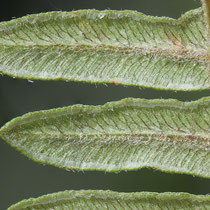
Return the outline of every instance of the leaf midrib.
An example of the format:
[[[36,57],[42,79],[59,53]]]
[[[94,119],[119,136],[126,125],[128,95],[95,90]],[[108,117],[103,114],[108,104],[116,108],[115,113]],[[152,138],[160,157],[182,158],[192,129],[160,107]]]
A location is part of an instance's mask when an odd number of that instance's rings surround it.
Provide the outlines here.
[[[145,137],[149,139],[154,139],[152,140],[158,139],[158,141],[174,141],[181,142],[185,141],[188,142],[196,140],[198,143],[198,141],[203,144],[204,142],[208,146],[210,142],[209,143],[210,139],[209,136],[196,135],[188,134],[176,134],[150,133],[113,133],[109,134],[103,133],[99,133],[83,134],[79,133],[65,134],[61,133],[57,134],[49,133],[43,133],[37,134],[39,133],[33,133],[33,136],[42,137],[47,137],[47,138],[51,137],[55,139],[64,139],[68,140],[70,136],[73,140],[74,138],[85,139],[97,139],[107,138],[109,141],[111,136],[113,140],[126,140],[131,139],[129,140],[134,140],[137,138]],[[16,132],[16,135],[30,135],[30,133],[28,132]]]
[[[36,44],[26,45],[20,45],[16,44],[18,45],[0,45],[0,48],[15,48],[36,49],[34,48],[42,49],[46,49],[50,48],[52,50],[53,48],[62,49],[67,49],[70,51],[90,51],[97,52],[101,51],[127,53],[134,53],[142,55],[147,55],[151,54],[168,57],[173,57],[179,59],[191,59],[195,60],[199,62],[209,62],[210,60],[210,56],[209,56],[207,51],[206,50],[198,51],[189,50],[176,46],[174,47],[178,49],[170,48],[166,49],[154,48],[146,48],[134,46],[123,47],[111,45],[80,45],[56,44],[40,45]]]

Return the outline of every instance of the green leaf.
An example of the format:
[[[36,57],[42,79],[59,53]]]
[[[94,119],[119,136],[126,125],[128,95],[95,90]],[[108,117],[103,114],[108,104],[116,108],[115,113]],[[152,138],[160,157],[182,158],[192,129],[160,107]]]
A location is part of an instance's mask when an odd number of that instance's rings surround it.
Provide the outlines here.
[[[48,80],[83,81],[94,83],[110,83],[128,85],[134,85],[159,89],[184,90],[197,90],[210,88],[210,59],[207,51],[209,45],[207,27],[205,23],[202,9],[197,9],[187,13],[177,20],[166,18],[160,18],[148,16],[134,11],[104,11],[88,10],[68,12],[53,12],[28,16],[0,24],[0,73],[20,78]]]
[[[98,191],[91,190],[87,191],[66,191],[47,195],[34,199],[24,200],[10,207],[8,210],[19,210],[23,209],[32,210],[46,210],[57,209],[55,210],[64,209],[101,209],[99,210],[108,209],[124,209],[128,210],[133,209],[156,210],[156,209],[160,210],[179,209],[190,210],[194,209],[205,210],[210,208],[210,196],[197,195],[193,195],[186,193],[152,193],[148,192],[136,193],[120,193],[109,191]]]
[[[167,172],[185,173],[210,178],[210,97],[199,100],[195,102],[180,102],[176,100],[156,100],[134,99],[125,99],[118,102],[108,103],[102,106],[89,106],[77,105],[45,111],[30,113],[12,120],[0,129],[0,136],[8,143],[19,150],[33,160],[43,163],[50,164],[67,169],[86,170],[102,170],[110,172],[124,170],[132,170],[147,167],[155,168]]]

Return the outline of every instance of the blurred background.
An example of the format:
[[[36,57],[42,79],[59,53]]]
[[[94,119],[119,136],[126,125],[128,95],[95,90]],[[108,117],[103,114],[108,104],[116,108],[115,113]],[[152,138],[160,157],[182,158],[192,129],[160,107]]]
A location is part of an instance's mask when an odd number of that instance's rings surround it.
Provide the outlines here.
[[[66,190],[95,189],[106,189],[123,192],[138,192],[143,191],[164,192],[168,191],[175,192],[187,192],[195,194],[206,194],[210,193],[210,181],[205,179],[186,175],[170,174],[163,173],[152,169],[142,169],[137,171],[116,173],[92,172],[80,172],[68,171],[61,169],[36,163],[28,159],[10,147],[0,139],[0,209],[2,210],[23,199],[40,196],[44,194]],[[89,104],[96,105],[103,104],[109,101],[115,101],[126,97],[145,98],[149,99],[160,98],[175,98],[182,101],[189,101],[196,100],[202,97],[210,95],[210,91],[188,92],[160,91],[135,87],[130,87],[116,86],[109,84],[106,86],[72,82],[34,81],[20,80],[0,75],[0,127],[13,118],[24,114],[28,112],[65,106],[76,104]],[[62,11],[69,11],[81,9],[97,9],[102,10],[107,9],[122,10],[126,9],[139,11],[148,15],[159,16],[168,16],[173,18],[177,18],[187,11],[195,8],[200,7],[200,0],[194,0],[108,0],[25,0],[13,1],[9,0],[5,1],[2,0],[0,10],[0,21],[6,21],[23,16],[28,14],[59,10]]]

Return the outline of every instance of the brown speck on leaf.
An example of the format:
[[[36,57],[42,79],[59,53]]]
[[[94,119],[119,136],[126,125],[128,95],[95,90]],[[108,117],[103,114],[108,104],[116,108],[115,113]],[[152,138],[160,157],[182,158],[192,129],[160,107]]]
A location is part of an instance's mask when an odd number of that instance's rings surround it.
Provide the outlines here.
[[[112,81],[112,85],[113,83],[116,87],[119,83],[115,81],[114,81]]]
[[[180,48],[183,48],[182,42],[180,40],[174,39],[172,41],[174,45]]]

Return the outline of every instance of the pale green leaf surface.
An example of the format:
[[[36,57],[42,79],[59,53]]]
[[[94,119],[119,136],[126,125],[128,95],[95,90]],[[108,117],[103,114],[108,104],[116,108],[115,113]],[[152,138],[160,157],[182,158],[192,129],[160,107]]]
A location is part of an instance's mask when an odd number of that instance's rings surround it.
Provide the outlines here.
[[[0,73],[9,75],[20,78],[50,80],[83,81],[94,83],[117,83],[125,85],[135,85],[160,89],[183,90],[189,90],[208,89],[210,86],[210,77],[209,59],[207,52],[209,43],[207,39],[207,28],[205,24],[203,12],[201,8],[189,12],[184,15],[178,20],[167,18],[160,18],[148,16],[134,11],[104,11],[88,10],[68,12],[53,12],[28,16],[7,22],[0,23]]]
[[[24,200],[10,207],[8,210],[49,210],[54,209],[58,210],[65,209],[70,209],[74,210],[78,209],[92,209],[101,210],[105,209],[114,210],[119,209],[132,210],[136,209],[141,210],[167,210],[171,209],[190,210],[206,210],[210,208],[210,196],[193,195],[186,193],[152,193],[148,192],[136,193],[120,193],[109,191],[96,191],[91,190],[87,191],[66,191],[47,195],[34,199]]]
[[[131,170],[146,167],[150,167],[169,172],[184,173],[210,178],[210,98],[204,98],[194,102],[190,102],[186,103],[175,100],[156,100],[134,99],[125,99],[118,102],[108,103],[102,106],[91,106],[77,105],[45,111],[30,113],[9,122],[0,129],[0,136],[8,143],[19,150],[33,160],[43,163],[50,164],[67,169],[86,170],[99,170],[110,171]]]

